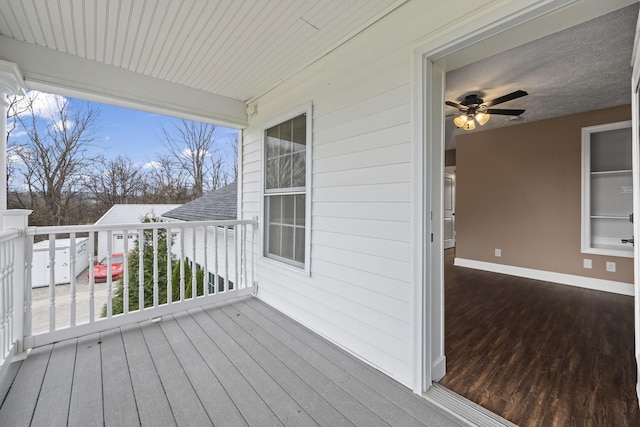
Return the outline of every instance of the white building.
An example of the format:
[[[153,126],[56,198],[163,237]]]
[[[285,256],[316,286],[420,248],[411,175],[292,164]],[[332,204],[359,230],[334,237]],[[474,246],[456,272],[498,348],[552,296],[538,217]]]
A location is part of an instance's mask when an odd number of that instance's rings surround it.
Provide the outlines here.
[[[180,206],[179,204],[115,204],[94,224],[99,225],[124,224],[130,224],[141,223],[146,216],[153,215],[159,217],[166,212]],[[102,260],[108,253],[108,232],[98,232],[97,257],[97,261]],[[119,231],[111,232],[112,249],[111,253],[122,253],[124,250],[124,231]],[[128,246],[129,250],[133,249],[136,239],[135,234],[129,234],[128,239]]]

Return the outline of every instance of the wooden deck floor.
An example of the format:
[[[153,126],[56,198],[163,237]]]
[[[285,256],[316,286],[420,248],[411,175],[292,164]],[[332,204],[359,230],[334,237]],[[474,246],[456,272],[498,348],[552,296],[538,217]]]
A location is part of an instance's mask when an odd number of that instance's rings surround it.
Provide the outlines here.
[[[254,298],[248,297],[231,302],[164,317],[161,322],[136,324],[35,349],[24,362],[12,362],[11,369],[0,385],[0,426],[122,426],[135,425],[158,426],[244,426],[316,426],[379,426],[447,426],[456,424],[434,409],[428,402],[404,387]]]
[[[447,374],[439,383],[520,426],[640,426],[640,413],[635,393],[636,376],[634,354],[633,301],[632,297],[536,281],[453,266],[453,250],[445,251],[445,350],[447,358]]]

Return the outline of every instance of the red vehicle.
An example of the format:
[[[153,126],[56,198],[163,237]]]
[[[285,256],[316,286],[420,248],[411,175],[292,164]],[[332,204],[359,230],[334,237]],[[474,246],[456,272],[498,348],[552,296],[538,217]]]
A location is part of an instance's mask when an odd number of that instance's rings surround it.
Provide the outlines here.
[[[117,280],[121,278],[123,274],[124,268],[124,253],[113,253],[111,260],[111,272],[112,280]],[[104,258],[103,260],[93,266],[93,273],[95,282],[106,282],[108,273],[107,270],[107,258]]]

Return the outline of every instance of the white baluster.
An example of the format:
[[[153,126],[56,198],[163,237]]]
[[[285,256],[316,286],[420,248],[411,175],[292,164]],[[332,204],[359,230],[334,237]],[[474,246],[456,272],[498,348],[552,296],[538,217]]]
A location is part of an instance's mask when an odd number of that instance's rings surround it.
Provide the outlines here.
[[[204,253],[203,261],[203,267],[204,271],[203,278],[203,295],[208,297],[209,293],[209,286],[208,282],[209,278],[208,261],[208,231],[209,227],[203,226],[203,243],[202,241],[203,248],[203,255]]]
[[[89,234],[88,248],[89,252],[89,323],[93,323],[95,319],[95,282],[94,271],[93,267],[96,261],[95,250],[95,232],[91,231]]]
[[[123,231],[124,236],[123,249],[124,262],[123,265],[124,271],[121,279],[123,282],[123,314],[127,314],[129,310],[129,251],[128,241],[129,239],[129,232],[126,228]]]
[[[139,305],[139,309],[141,312],[144,308],[144,249],[145,237],[143,229],[139,229],[138,245],[139,251],[139,260],[138,258],[139,266],[139,274],[138,287]]]
[[[106,234],[107,244],[107,274],[106,278],[107,306],[107,318],[112,318],[112,292],[113,286],[112,273],[112,262],[113,240],[112,230],[108,230]]]
[[[167,304],[171,304],[173,302],[172,287],[172,252],[173,238],[172,231],[170,228],[166,228],[167,250]]]
[[[49,331],[54,331],[56,327],[55,322],[56,313],[55,312],[55,234],[49,234],[49,269],[50,267],[49,276]]]
[[[72,232],[70,234],[69,265],[70,273],[70,326],[72,327],[76,325],[76,273],[75,275],[76,267],[76,233]]]
[[[158,282],[159,278],[158,267],[158,229],[154,228],[152,233],[153,255],[153,304],[155,308],[159,305],[158,294]]]
[[[196,227],[191,227],[192,245],[191,251],[192,257],[192,265],[191,290],[192,298],[195,299],[197,295],[197,264],[196,259],[197,261],[196,254],[196,238],[197,236],[196,231]]]

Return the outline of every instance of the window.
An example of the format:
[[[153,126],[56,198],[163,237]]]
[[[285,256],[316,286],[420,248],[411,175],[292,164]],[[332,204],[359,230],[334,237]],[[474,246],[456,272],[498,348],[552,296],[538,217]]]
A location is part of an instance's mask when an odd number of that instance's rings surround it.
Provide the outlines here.
[[[632,140],[631,121],[626,121],[582,128],[582,166],[583,174],[582,189],[582,252],[604,255],[627,257],[633,257],[633,246],[628,240],[634,235],[631,220],[633,194],[631,154]]]
[[[308,269],[309,242],[308,229],[310,175],[309,171],[311,146],[310,135],[310,123],[311,111],[310,107],[303,112],[267,128],[264,132],[264,208],[265,227],[264,252],[266,257],[287,263],[298,268]]]

